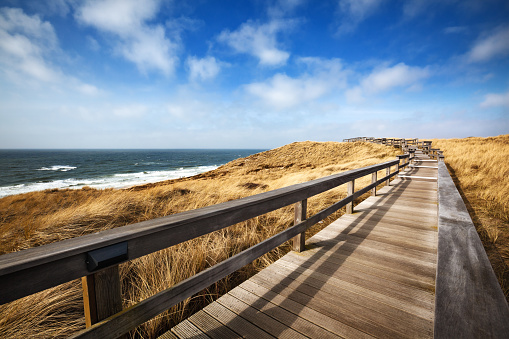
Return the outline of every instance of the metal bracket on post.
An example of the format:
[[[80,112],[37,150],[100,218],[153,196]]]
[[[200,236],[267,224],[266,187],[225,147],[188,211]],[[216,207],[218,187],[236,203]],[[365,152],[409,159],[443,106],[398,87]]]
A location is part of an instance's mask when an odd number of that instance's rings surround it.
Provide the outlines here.
[[[307,199],[300,201],[295,204],[294,225],[296,225],[303,221],[307,219]],[[293,251],[300,252],[304,251],[305,247],[305,232],[299,234],[293,238]]]
[[[86,327],[89,327],[121,311],[122,307],[121,288],[118,263],[128,260],[128,246],[127,242],[123,242],[88,252],[86,262],[88,270],[93,273],[82,278],[82,282],[84,305]]]

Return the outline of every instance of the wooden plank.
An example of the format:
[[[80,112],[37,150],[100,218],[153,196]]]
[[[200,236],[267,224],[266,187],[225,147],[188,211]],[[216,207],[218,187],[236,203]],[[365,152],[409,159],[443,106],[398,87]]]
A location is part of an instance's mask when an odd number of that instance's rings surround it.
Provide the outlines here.
[[[413,227],[412,222],[404,221],[386,221],[385,218],[374,220],[370,218],[355,219],[351,218],[343,218],[334,222],[333,228],[337,228],[341,227],[345,229],[343,232],[354,233],[350,231],[353,227],[359,232],[369,234],[368,231],[372,230],[375,233],[380,233],[380,235],[387,235],[391,234],[395,236],[399,236],[405,239],[424,243],[428,242],[436,246],[435,240],[437,227],[431,223],[423,227],[419,225],[421,227]],[[350,224],[355,221],[354,225]]]
[[[249,305],[227,293],[216,301],[216,302],[226,307],[238,315],[244,318],[255,325],[262,328],[270,334],[278,338],[286,338],[290,339],[295,338],[306,338],[304,335],[286,326],[280,322],[264,313],[258,311]]]
[[[421,228],[426,229],[434,225],[436,227],[437,223],[437,219],[431,215],[425,216],[421,216],[414,214],[403,214],[400,212],[393,211],[389,209],[384,210],[372,209],[362,209],[361,211],[355,212],[357,213],[354,217],[368,218],[371,220],[384,220],[388,222],[396,221],[415,223],[420,221],[422,223]],[[415,226],[419,228],[419,225]]]
[[[157,338],[158,339],[179,339],[179,337],[178,337],[170,331],[167,331]]]
[[[346,325],[357,329],[375,337],[386,337],[390,338],[399,337],[405,337],[404,334],[394,330],[390,323],[381,324],[369,319],[371,314],[364,309],[355,307],[356,312],[352,309],[350,304],[335,300],[333,301],[329,298],[317,297],[311,293],[303,285],[299,285],[304,291],[286,286],[280,279],[277,279],[277,275],[262,276],[259,274],[252,277],[251,280],[260,285],[264,286],[272,291],[315,310]]]
[[[413,288],[407,285],[402,284],[382,278],[364,274],[357,271],[345,271],[341,274],[335,275],[324,275],[325,279],[336,281],[338,285],[347,284],[361,288],[365,291],[365,295],[372,293],[376,293],[386,299],[392,298],[404,302],[410,303],[425,309],[431,309],[434,301],[434,296],[428,291]],[[312,284],[314,277],[302,278],[299,267],[288,268],[281,264],[277,264],[270,267],[262,276],[269,280],[269,275],[282,277],[280,283],[290,282],[292,279],[296,280],[295,286],[301,286],[300,282],[304,282],[304,279],[307,284]],[[324,285],[318,281],[317,286],[325,289]]]
[[[355,258],[359,258],[365,260],[371,260],[379,264],[388,263],[386,264],[401,269],[410,271],[420,275],[430,276],[434,276],[436,268],[433,264],[426,262],[417,262],[412,259],[409,259],[402,256],[393,255],[389,255],[381,251],[370,251],[368,249],[363,251],[355,251]],[[328,252],[328,255],[332,256],[339,255],[351,255],[355,248],[349,247],[351,248],[343,247],[344,243],[337,243],[336,241],[324,238],[319,242],[314,242],[308,245],[312,246],[318,244],[321,246],[327,246],[332,244],[336,244],[333,251]],[[317,240],[321,238],[314,238]]]
[[[238,287],[229,292],[229,294],[246,303],[260,312],[264,313],[277,320],[283,324],[310,338],[340,338],[338,335],[334,334],[298,315],[287,310],[244,289]]]
[[[381,232],[377,229],[369,230],[360,229],[356,231],[348,233],[348,236],[357,237],[361,241],[364,239],[402,247],[411,249],[432,254],[436,254],[436,247],[431,243],[424,243],[426,244],[419,243],[419,238],[408,238],[403,235],[400,235],[389,232]],[[332,236],[336,235],[337,233],[333,228],[329,228],[321,234],[325,236],[328,234]]]
[[[405,262],[401,260],[396,260],[388,258],[383,258],[361,255],[358,253],[354,256],[348,251],[342,251],[340,247],[338,250],[329,252],[325,255],[319,257],[316,261],[321,262],[327,260],[333,263],[337,261],[341,263],[352,263],[352,265],[359,265],[360,270],[362,266],[366,266],[368,270],[378,269],[399,275],[401,277],[407,277],[421,281],[421,282],[433,285],[434,283],[435,272],[433,268],[424,267],[419,265],[414,265],[410,262]],[[310,256],[323,249],[320,247],[314,247],[314,243],[309,245]]]
[[[461,337],[466,338],[509,338],[509,307],[494,273],[472,221],[460,195],[453,182],[444,163],[440,162],[438,171],[439,183],[439,212],[438,259],[436,289],[435,336],[439,338]]]
[[[221,304],[214,302],[203,309],[203,312],[205,312],[220,322],[225,326],[229,328],[233,331],[239,334],[244,338],[253,339],[269,339],[275,337],[258,327],[253,324],[242,317],[240,317],[235,313]]]
[[[241,284],[239,287],[248,291],[285,309],[290,312],[298,313],[298,315],[323,328],[342,337],[357,338],[372,338],[369,335],[334,319],[307,306],[285,297],[261,285],[257,284],[251,280],[248,280]]]
[[[239,338],[240,335],[224,325],[216,319],[204,311],[201,311],[194,314],[187,319],[204,333],[211,338],[222,339],[235,338]]]
[[[182,322],[177,326],[172,329],[172,333],[176,336],[180,338],[187,338],[206,339],[210,339],[210,338],[188,320],[185,320]]]
[[[314,270],[327,269],[336,271],[335,275],[347,270],[353,270],[363,274],[368,274],[390,280],[424,290],[429,291],[434,290],[434,277],[430,277],[420,276],[407,271],[402,270],[392,267],[388,267],[380,265],[349,256],[343,255],[329,256],[325,258],[321,258],[310,260],[301,256],[285,256],[279,260],[283,264],[287,262],[300,265],[302,268]]]
[[[328,229],[320,233],[320,237],[329,238],[334,237],[334,241],[345,241],[345,245],[347,244],[355,246],[358,248],[366,248],[379,250],[388,252],[397,256],[401,256],[403,255],[412,260],[418,260],[427,263],[436,263],[436,252],[433,248],[425,247],[423,251],[422,246],[412,246],[408,245],[404,242],[391,241],[391,239],[384,239],[378,236],[372,236],[370,232],[368,237],[357,234],[343,234],[339,235],[331,229]]]

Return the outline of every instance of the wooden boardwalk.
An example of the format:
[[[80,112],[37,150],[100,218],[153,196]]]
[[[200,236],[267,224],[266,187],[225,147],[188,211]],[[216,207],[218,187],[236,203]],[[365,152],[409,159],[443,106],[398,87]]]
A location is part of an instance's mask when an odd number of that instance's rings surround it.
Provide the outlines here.
[[[434,311],[434,297],[437,251],[437,161],[419,160],[397,179],[354,208],[354,213],[344,215],[308,240],[303,253],[291,252],[169,331],[162,338],[299,338],[361,338],[365,337],[406,338],[433,337]]]

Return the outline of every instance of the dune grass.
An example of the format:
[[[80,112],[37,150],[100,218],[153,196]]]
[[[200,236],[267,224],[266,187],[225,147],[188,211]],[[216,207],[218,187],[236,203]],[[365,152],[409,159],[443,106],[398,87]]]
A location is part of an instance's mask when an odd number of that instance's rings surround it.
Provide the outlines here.
[[[433,146],[444,150],[445,162],[466,204],[506,298],[509,302],[509,157],[509,134],[500,136],[484,138],[474,137],[462,139],[433,139]]]
[[[150,219],[223,202],[311,180],[344,171],[392,160],[399,151],[389,147],[368,143],[300,142],[233,161],[215,170],[192,177],[119,190],[97,190],[93,189],[71,190],[50,190],[0,198],[0,253],[7,253]],[[227,228],[120,265],[120,270],[124,307],[128,307],[201,271],[283,230],[293,223],[293,206],[289,206]],[[28,338],[66,337],[84,327],[81,281],[76,280],[18,300],[0,307],[0,337],[13,338]],[[154,338],[274,261],[290,250],[290,244],[285,244],[191,298],[144,324],[131,333],[132,337]],[[341,186],[308,200],[308,215],[314,214],[346,196],[346,186]],[[309,230],[307,236],[312,235],[345,212],[341,210]],[[370,176],[356,181],[356,187],[360,188],[370,183]]]

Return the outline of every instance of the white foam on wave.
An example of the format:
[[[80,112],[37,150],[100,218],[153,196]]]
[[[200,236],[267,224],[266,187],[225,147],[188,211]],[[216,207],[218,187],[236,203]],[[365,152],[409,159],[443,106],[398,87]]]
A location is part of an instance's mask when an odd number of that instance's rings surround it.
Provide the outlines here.
[[[199,166],[190,168],[182,168],[174,170],[162,171],[152,171],[132,173],[123,173],[92,179],[74,179],[74,178],[51,181],[17,185],[4,187],[0,187],[0,198],[11,195],[19,194],[50,189],[80,189],[86,186],[98,189],[113,188],[123,188],[173,179],[187,177],[216,169],[219,166]]]
[[[72,170],[78,168],[74,166],[64,165],[53,165],[55,166],[47,167],[43,167],[39,169],[36,170],[41,171],[60,171],[64,172]]]

